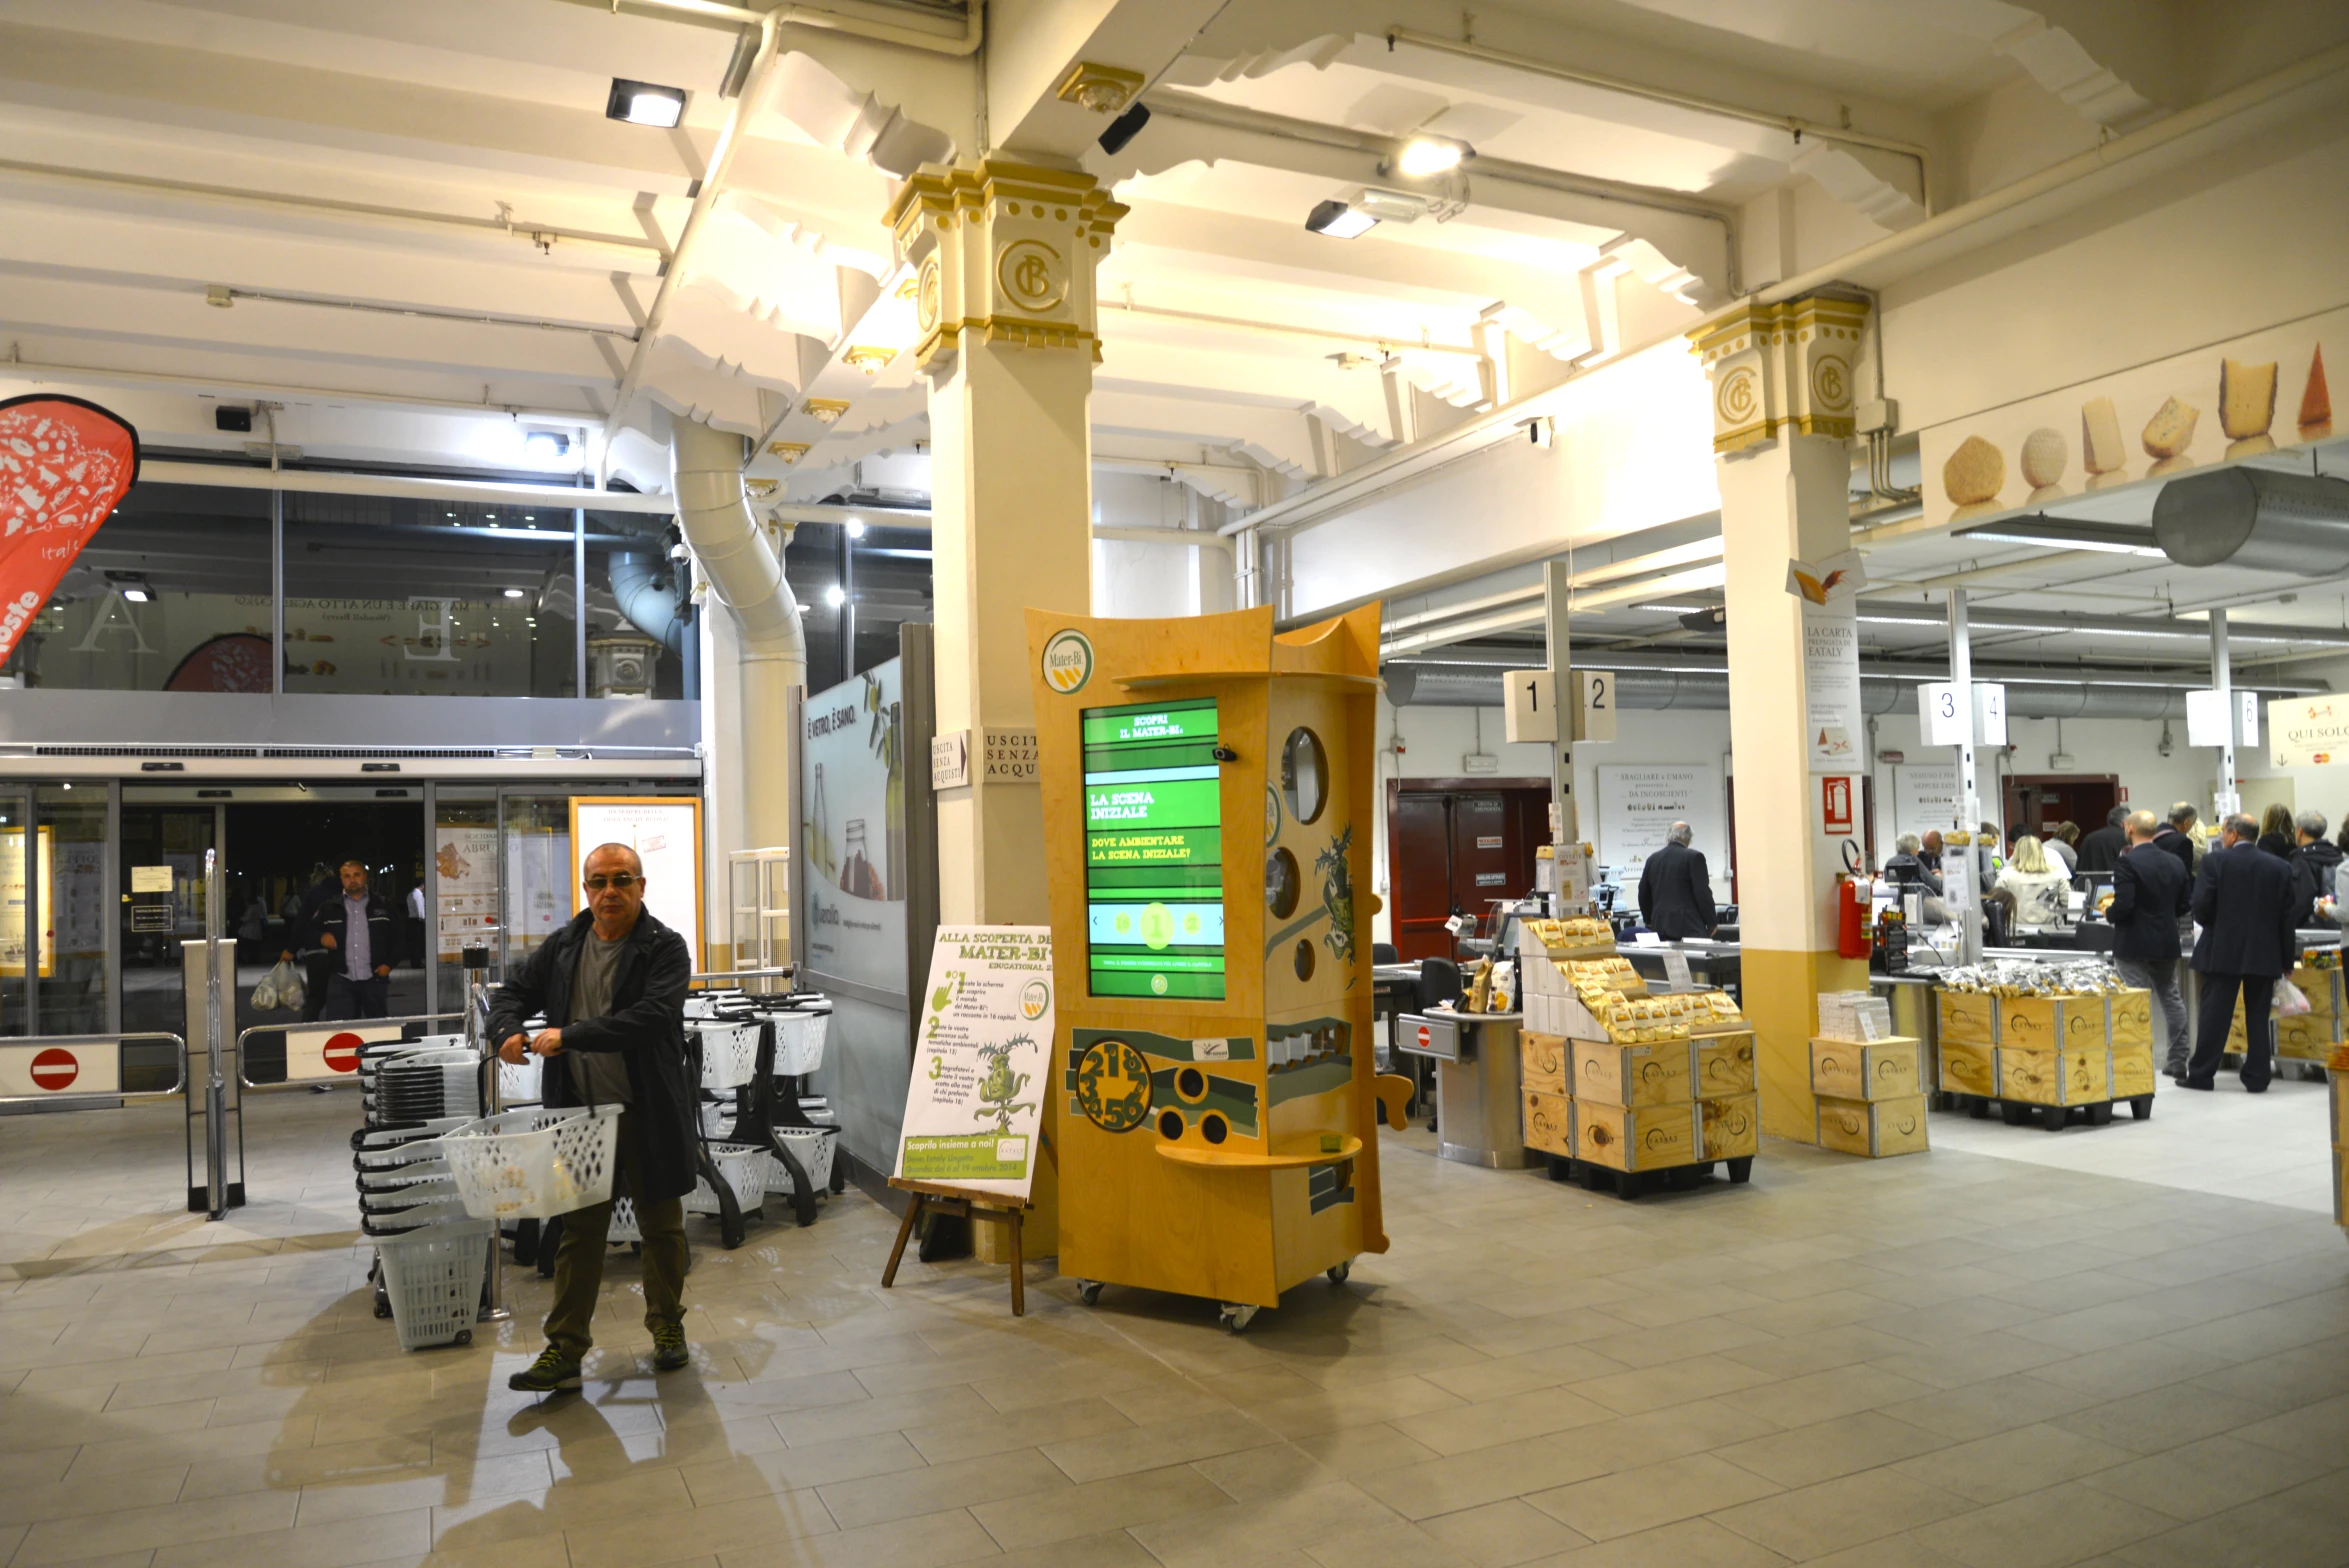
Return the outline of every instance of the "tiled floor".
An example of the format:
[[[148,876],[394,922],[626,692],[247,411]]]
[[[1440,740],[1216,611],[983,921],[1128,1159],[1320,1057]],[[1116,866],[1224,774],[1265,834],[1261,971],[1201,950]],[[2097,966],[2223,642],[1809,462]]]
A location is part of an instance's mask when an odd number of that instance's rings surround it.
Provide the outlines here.
[[[176,1211],[185,1168],[174,1109],[0,1120],[0,1564],[335,1565],[432,1562],[627,1568],[673,1562],[901,1567],[969,1561],[1183,1568],[1570,1565],[2262,1565],[2349,1565],[2349,1244],[2303,1200],[2327,1149],[2318,1095],[2296,1085],[2261,1102],[2165,1092],[2153,1123],[2055,1135],[1936,1116],[1934,1154],[1870,1165],[1773,1143],[1750,1184],[1625,1203],[1540,1179],[1437,1163],[1423,1134],[1388,1137],[1389,1254],[1362,1259],[1348,1288],[1311,1283],[1235,1339],[1199,1304],[1114,1290],[1092,1311],[1037,1271],[1024,1321],[1009,1318],[999,1272],[908,1264],[895,1292],[876,1288],[892,1221],[860,1196],[835,1199],[812,1229],[764,1226],[731,1255],[697,1221],[689,1372],[650,1377],[629,1262],[619,1257],[586,1396],[534,1401],[502,1386],[535,1348],[541,1283],[513,1274],[520,1318],[492,1344],[403,1355],[370,1311],[349,1203],[346,1098],[278,1097],[252,1106],[249,1207],[217,1227]],[[2273,1155],[2276,1202],[2193,1191],[2199,1173],[2256,1181]]]

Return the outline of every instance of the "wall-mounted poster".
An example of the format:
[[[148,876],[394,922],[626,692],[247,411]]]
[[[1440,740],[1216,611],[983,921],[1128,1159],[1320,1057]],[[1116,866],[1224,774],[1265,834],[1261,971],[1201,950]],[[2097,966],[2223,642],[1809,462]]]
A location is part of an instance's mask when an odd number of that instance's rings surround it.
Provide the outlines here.
[[[646,874],[645,907],[684,938],[696,969],[704,968],[701,872],[702,867],[700,801],[696,796],[649,796],[615,797],[577,796],[570,800],[570,907],[573,914],[585,905],[579,863],[596,848],[607,843],[627,844],[637,852]]]
[[[1716,884],[1726,884],[1728,873],[1726,818],[1719,769],[1706,764],[1600,765],[1597,770],[1599,834],[1597,842],[1599,863],[1614,869],[1619,882],[1633,887],[1646,857],[1664,844],[1672,823],[1685,820],[1692,826],[1692,846],[1704,854]]]
[[[465,946],[492,943],[497,921],[497,829],[493,826],[442,826],[436,827],[435,852],[438,892],[437,948],[442,962],[460,963]]]

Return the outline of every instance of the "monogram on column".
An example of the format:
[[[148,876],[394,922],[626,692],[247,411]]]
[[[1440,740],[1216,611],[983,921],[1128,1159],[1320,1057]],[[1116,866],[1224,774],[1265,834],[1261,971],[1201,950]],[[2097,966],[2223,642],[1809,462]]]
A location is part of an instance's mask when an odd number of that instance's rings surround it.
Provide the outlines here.
[[[1004,342],[1027,347],[1084,350],[1098,363],[1101,353],[1095,326],[1094,275],[1115,225],[1127,211],[1083,173],[989,160],[973,166],[923,166],[903,187],[888,213],[900,253],[917,264],[918,366],[934,374],[946,368],[970,334],[976,343]]]

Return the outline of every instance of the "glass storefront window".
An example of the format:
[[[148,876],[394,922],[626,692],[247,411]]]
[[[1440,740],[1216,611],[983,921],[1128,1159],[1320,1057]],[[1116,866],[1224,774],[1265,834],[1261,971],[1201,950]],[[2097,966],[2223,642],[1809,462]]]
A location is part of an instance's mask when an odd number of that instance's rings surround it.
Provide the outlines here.
[[[270,501],[267,492],[140,483],[90,539],[2,670],[30,686],[92,690],[269,691],[272,622]]]
[[[898,626],[907,623],[927,624],[934,620],[931,535],[927,529],[867,525],[860,535],[841,524],[800,524],[785,554],[786,576],[800,604],[808,649],[809,691],[822,691],[899,655]]]
[[[42,1034],[97,1033],[108,1028],[107,923],[114,919],[117,902],[105,878],[108,831],[108,790],[101,784],[43,786],[35,793],[43,862],[41,924],[47,949],[34,979],[37,1029]]]
[[[497,979],[499,907],[497,789],[493,786],[441,786],[437,790],[432,846],[437,902],[435,928],[436,1004],[445,1011],[461,1011],[469,987],[462,960],[465,947],[477,943],[490,947],[491,979]]]

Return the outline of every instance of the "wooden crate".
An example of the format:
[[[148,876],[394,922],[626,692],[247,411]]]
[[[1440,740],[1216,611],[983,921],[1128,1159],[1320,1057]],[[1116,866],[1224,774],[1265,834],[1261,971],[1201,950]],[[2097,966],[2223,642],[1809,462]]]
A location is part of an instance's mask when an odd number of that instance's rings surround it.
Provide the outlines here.
[[[2312,1013],[2276,1019],[2276,1051],[2279,1056],[2301,1060],[2326,1061],[2330,1056],[2337,1041],[2339,1018],[2336,1014]]]
[[[1815,1095],[1851,1100],[1872,1100],[1910,1097],[1922,1092],[1920,1043],[1912,1038],[1898,1038],[1868,1043],[1816,1038],[1810,1042],[1811,1087]]]
[[[1524,1144],[1528,1148],[1567,1158],[1574,1156],[1574,1100],[1564,1095],[1527,1089],[1522,1091]]]
[[[2110,1100],[2110,1050],[2100,1044],[2094,1048],[2078,1047],[2057,1051],[2039,1051],[1999,1046],[1996,1055],[1999,1098],[2026,1104],[2061,1106],[2093,1104]]]
[[[2143,1045],[2150,1046],[2153,1040],[2153,1006],[2151,992],[2140,987],[2113,992],[2108,998],[2109,1040],[2114,1047]]]
[[[2156,1090],[2156,1070],[2152,1046],[2148,1043],[2140,1045],[2114,1045],[2110,1057],[2110,1097],[2115,1100],[2131,1099],[2154,1094]]]
[[[2349,1146],[2349,1072],[2335,1070],[2328,1073],[2332,1144],[2337,1148]]]
[[[1521,1031],[1521,1088],[1530,1091],[1538,1091],[1561,1097],[1569,1095],[1568,1073],[1569,1059],[1568,1043],[1563,1036]]]
[[[2349,1152],[2336,1147],[2332,1152],[2333,1190],[2335,1219],[2337,1225],[2349,1227]]]
[[[2102,1049],[2109,1045],[2106,997],[2098,995],[1999,998],[1996,1044],[2028,1051],[2048,1051],[2091,1047]]]
[[[1759,1131],[1758,1094],[1744,1094],[1701,1099],[1697,1102],[1700,1128],[1700,1159],[1711,1160],[1751,1157],[1757,1154]]]
[[[1922,1094],[1898,1099],[1867,1101],[1820,1098],[1817,1102],[1817,1140],[1820,1147],[1838,1152],[1869,1157],[1888,1157],[1925,1151],[1928,1147],[1926,1104]]]
[[[1696,1163],[1701,1136],[1697,1108],[1694,1102],[1632,1108],[1586,1101],[1577,1097],[1575,1109],[1575,1158],[1619,1171],[1638,1172]]]
[[[1686,1103],[1693,1099],[1693,1045],[1688,1039],[1631,1045],[1580,1039],[1572,1041],[1572,1095],[1579,1101],[1591,1101],[1618,1107],[1646,1107]]]
[[[2343,1011],[2343,971],[2337,968],[2317,969],[2299,965],[2290,976],[2294,983],[2309,999],[2312,1013],[2338,1017]]]
[[[1953,1044],[1944,1040],[1939,1047],[1940,1074],[1938,1087],[1944,1092],[1990,1098],[1997,1097],[1996,1047],[1976,1044]]]
[[[1955,1044],[1995,1045],[1999,998],[1987,993],[1937,991],[1938,1041],[1944,1046]]]
[[[1694,1086],[1699,1098],[1716,1098],[1753,1093],[1757,1087],[1754,1034],[1750,1029],[1723,1034],[1697,1037],[1695,1041]]]

